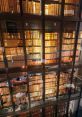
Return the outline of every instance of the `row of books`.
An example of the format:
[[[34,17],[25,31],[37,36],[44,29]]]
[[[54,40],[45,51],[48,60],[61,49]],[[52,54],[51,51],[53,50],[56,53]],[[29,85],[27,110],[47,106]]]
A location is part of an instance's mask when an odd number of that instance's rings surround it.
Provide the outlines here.
[[[15,40],[22,39],[20,37],[20,33],[15,33],[11,34],[13,33],[7,33],[9,32],[5,33],[7,32],[3,33],[3,36],[4,40]]]
[[[31,40],[26,40],[26,45],[27,47],[32,46],[41,46],[41,40],[39,39],[34,40],[30,39]]]
[[[36,30],[32,31],[31,31],[27,30],[29,31],[25,31],[25,39],[29,39],[27,40],[32,39],[40,39],[41,35],[41,32],[37,30],[35,31]],[[3,33],[4,40],[5,38],[6,40],[9,39],[15,39],[13,40],[17,39],[20,39],[20,33],[13,33],[15,34],[7,33]],[[45,33],[45,40],[51,40],[58,39],[59,35],[59,33],[55,32],[52,33],[52,32],[48,33]],[[74,38],[75,38],[75,31],[71,32],[72,33],[69,32],[63,33],[63,37],[66,38],[71,38],[69,39]],[[82,38],[82,33],[80,30],[79,37],[80,38]]]
[[[64,51],[68,50],[69,50],[69,51],[74,49],[74,43],[73,45],[69,44],[71,45],[62,45],[62,50],[66,50]]]
[[[41,62],[41,57],[42,59],[41,53],[36,53],[38,54],[32,54],[28,55],[28,57],[27,61],[31,62],[33,60],[35,60],[36,63]],[[6,55],[8,61],[12,61],[12,59],[15,64],[17,60],[19,63],[20,61],[24,61],[24,55],[20,56],[22,55],[11,56],[13,55]],[[52,53],[47,54],[49,53],[45,54],[45,63],[47,59],[50,59],[51,61],[56,60],[57,57],[58,59],[58,54],[55,53],[53,54],[54,53],[50,54]],[[70,50],[66,52],[62,52],[62,57],[68,57],[68,58],[72,56],[73,56],[73,51],[70,51]],[[76,56],[79,56],[80,52],[79,49],[76,54]],[[3,56],[4,55],[0,56],[0,61],[3,61]],[[31,61],[29,61],[29,60],[30,60]],[[39,61],[38,62],[38,60],[39,60]],[[30,64],[31,63],[29,63],[29,64]]]
[[[65,5],[64,11],[64,15],[67,16],[77,16],[78,7],[74,6],[69,5],[71,6],[67,5]]]
[[[8,67],[20,67],[24,66],[24,62],[25,63],[22,59],[22,61],[16,60],[17,61],[14,60],[10,60],[12,61],[8,61]],[[41,65],[42,63],[41,59],[39,58],[31,58],[34,60],[29,60],[31,59],[27,60],[27,64],[31,66],[31,65],[36,66],[37,65]],[[47,59],[43,62],[46,64],[52,64],[50,63],[54,64],[52,63],[57,64],[58,63],[58,59],[57,61],[54,57],[50,57],[46,58]],[[63,62],[67,62],[72,61],[73,56],[69,55],[70,56],[63,56],[62,58]],[[3,62],[0,62],[0,67],[3,68],[5,67],[5,65],[3,61],[4,60],[0,60]],[[78,61],[79,56],[77,56],[76,58]],[[37,59],[37,60],[36,61],[36,59]]]
[[[73,51],[67,51],[69,52],[66,51],[64,52],[62,52],[62,57],[65,56],[72,56],[73,55]]]
[[[52,33],[53,32],[49,33],[45,33],[45,40],[57,40],[59,35],[60,34],[56,32]]]
[[[26,6],[26,2],[24,5],[23,3],[23,8],[25,8],[24,12],[29,13],[37,14],[41,14],[41,7],[40,2],[29,1]]]
[[[63,44],[74,44],[75,40],[73,39],[63,39]]]
[[[72,57],[68,56],[70,57],[64,57],[62,58],[62,62],[67,63],[72,62]]]
[[[65,0],[65,3],[75,3],[75,4],[80,2],[78,1],[80,0]]]
[[[48,46],[57,46],[58,42],[56,41],[45,41],[46,48]]]
[[[63,63],[68,63],[73,62],[73,58],[71,57],[63,57],[62,60]],[[76,57],[75,59],[75,63],[79,63],[79,57]]]
[[[4,40],[4,46],[7,47],[14,47],[23,46],[23,43],[22,45],[18,45],[20,44],[20,40],[16,40],[12,39],[14,40]]]
[[[63,35],[64,38],[69,38],[72,39],[70,38],[75,38],[75,31],[71,32],[64,32]]]
[[[17,56],[18,55],[22,55],[22,57],[24,53],[23,52],[23,48],[6,48],[5,52],[6,50],[6,55]]]
[[[71,56],[67,57],[64,57],[60,60],[64,63],[74,62],[73,61],[73,57],[69,57]],[[75,63],[79,63],[79,57],[76,57],[75,59]]]
[[[16,67],[21,67],[21,69],[23,65],[24,66],[25,65],[25,61],[18,61],[20,60],[16,61],[13,60],[9,61],[8,62],[8,66],[9,68],[13,67],[11,68]],[[27,60],[27,64],[30,66],[35,66],[42,65],[42,60],[38,59],[36,60]],[[52,64],[58,64],[58,60],[54,59],[48,59],[44,61],[45,65]],[[3,61],[1,60],[0,64],[0,68],[5,68],[5,65]]]
[[[4,40],[4,45],[5,47],[23,47],[23,44],[21,43],[21,45],[20,45],[20,40]],[[32,40],[28,40],[28,41],[26,41],[26,45],[27,47],[33,48],[33,46],[36,46],[37,47],[37,46],[40,46],[41,47],[42,44],[41,44],[41,40],[34,40],[32,41]],[[58,47],[58,40],[57,41],[52,41],[53,40],[45,41],[45,47],[49,47],[50,45],[51,47],[54,46],[54,47]],[[73,46],[74,45],[74,40],[73,39],[70,39],[70,40],[63,40],[63,46]],[[81,42],[81,39],[78,39],[78,43],[80,45]],[[0,52],[2,52],[1,50]],[[23,42],[21,41],[21,42]],[[51,49],[51,48],[50,48]]]
[[[25,31],[25,39],[28,39],[28,41],[26,41],[32,43],[33,39],[36,43],[37,41],[41,42],[39,41],[41,38],[41,32],[39,31]],[[4,40],[8,41],[6,40],[13,40],[11,41],[15,40],[16,40],[16,41],[21,39],[20,34],[21,33],[16,33],[12,34],[8,33],[3,33],[3,36]],[[46,41],[50,40],[48,41],[52,40],[57,41],[58,38],[59,40],[59,33],[55,32],[54,33],[50,32],[51,33],[45,33],[45,41]],[[74,40],[73,38],[75,38],[75,32],[69,33],[70,32],[66,33],[63,33],[63,41],[67,41],[67,43],[70,43],[71,40],[73,44]],[[82,38],[82,33],[80,30],[79,37],[80,38]],[[80,41],[80,40],[81,39],[77,40]],[[69,41],[68,39],[69,37]]]
[[[27,30],[29,31],[25,31],[25,39],[28,39],[29,41],[33,39],[33,40],[37,40],[41,39],[41,32],[38,30],[32,30],[34,31],[30,30],[31,31]],[[48,32],[50,33],[45,32],[45,38],[46,42],[48,40],[54,40],[54,41],[58,39],[59,37],[59,33],[57,32]],[[9,39],[14,40],[12,39],[16,40],[21,38],[20,35],[20,33],[13,33],[15,34],[7,33],[3,33],[3,37],[5,40]],[[72,40],[72,38],[75,38],[75,31],[71,32],[72,33],[68,32],[65,33],[64,31],[63,35],[64,41],[66,37],[67,38],[68,38]],[[82,38],[82,33],[80,30],[79,38]]]
[[[16,12],[20,12],[20,9],[19,0],[13,0],[15,1],[11,0],[0,0],[0,12],[8,12],[12,13]],[[23,12],[26,13],[41,14],[41,6],[40,2],[31,1],[25,0],[22,1]],[[45,4],[45,14],[48,15],[53,15],[57,16],[60,15],[61,9],[61,5],[59,4]],[[76,8],[72,6],[68,6],[70,5],[66,6],[65,5],[64,14],[67,15],[74,15],[75,13]],[[70,1],[67,0],[64,2],[68,3],[72,2],[70,3],[74,3],[76,2],[72,0]]]
[[[20,12],[20,9],[19,0],[0,0],[0,12],[8,12],[12,13],[16,12]]]
[[[28,61],[30,65],[41,64],[42,50],[41,44],[41,40],[39,39],[41,34],[40,31],[26,31],[25,33],[26,39],[29,37],[29,40],[26,40],[26,46],[27,46],[26,49],[27,55],[30,60],[28,60]],[[16,38],[20,38],[20,34],[19,33],[16,35],[12,35],[5,33],[4,34],[4,38],[6,39],[8,37],[9,40],[5,40],[4,41],[5,46],[9,47],[5,49],[6,51],[6,56],[8,60],[24,60],[24,56],[23,47],[18,47],[17,44],[19,44],[20,41],[18,40],[15,41],[15,40]],[[53,33],[45,33],[45,59],[49,59],[50,60],[45,60],[45,62],[46,64],[50,62],[51,63],[55,63],[57,62],[55,58],[59,57],[58,56],[58,52],[57,54],[59,46],[58,41],[57,39],[59,35],[58,34],[57,32]],[[74,38],[75,36],[75,32],[71,32],[73,33],[65,33],[64,32],[63,37],[68,39],[63,39],[62,51],[63,50],[68,52],[66,52],[62,53],[62,57],[63,56],[67,56],[67,58],[65,57],[66,60],[68,58],[73,55],[72,54],[71,50],[73,50],[74,46],[74,39],[70,39],[70,38]],[[2,50],[0,50],[1,55],[0,58],[2,61],[3,59]],[[80,44],[78,44],[78,54],[79,56],[79,52]],[[81,39],[80,40],[79,38],[78,43],[81,43]],[[80,36],[81,38],[81,34],[80,32]],[[11,37],[12,41],[10,40]],[[17,47],[12,47],[15,46]],[[13,42],[12,44],[11,42],[12,42]],[[16,42],[15,44],[14,42]],[[13,48],[10,48],[11,47]],[[68,50],[70,51],[67,51]],[[55,60],[52,60],[53,59]],[[69,62],[69,59],[68,60]],[[16,65],[16,62],[15,63]]]
[[[61,6],[58,4],[46,4],[45,7],[45,15],[53,15],[57,16],[60,15],[61,11]]]
[[[40,2],[30,1],[29,2],[26,0],[27,1],[23,1],[23,11],[26,13],[39,14],[40,16],[41,12],[41,6]],[[45,15],[59,15],[60,14],[61,8],[59,4],[45,4]]]
[[[37,30],[35,31],[31,31],[27,30],[29,31],[25,31],[25,39],[40,39],[41,37],[40,38],[41,32]]]
[[[32,75],[31,78],[29,77],[30,82],[29,83],[29,90],[31,101],[40,100],[42,99],[42,91],[43,93],[42,89],[43,90],[42,86],[43,88],[42,76],[40,75]],[[13,88],[12,96],[13,94],[13,100],[15,103],[15,104],[19,105],[20,103],[22,104],[26,102],[27,104],[28,102],[28,98],[29,97],[25,96],[27,91],[28,91],[27,84],[23,84],[19,85],[19,83],[15,85],[13,83],[15,82],[12,82],[12,87],[13,85],[12,90]],[[45,75],[45,94],[46,98],[48,98],[56,95],[57,85],[57,76],[55,72],[52,72]],[[6,82],[2,82],[1,84],[0,82],[0,86],[4,86],[1,88],[0,89],[1,93],[3,94],[2,98],[5,103],[4,107],[5,106],[9,106],[10,104],[10,102],[11,98],[9,97],[10,95],[9,93],[7,96],[4,94],[8,93],[9,86],[5,86],[8,84]],[[69,75],[66,73],[61,73],[60,76],[60,94],[65,93],[65,86],[64,88],[63,84],[67,83],[69,79]],[[18,82],[19,82],[19,80],[15,81]]]
[[[57,87],[57,76],[55,72],[53,73],[52,73],[45,75],[45,92],[46,98],[49,98],[51,96],[55,96],[56,92],[56,87],[57,89],[56,85]],[[41,81],[39,77],[40,77],[42,76],[36,76],[37,77],[38,77],[37,81],[39,78],[39,83],[38,85],[35,79],[35,76],[34,76],[32,76],[32,80],[33,78],[34,77],[34,79],[36,83],[36,84],[33,85],[33,82],[31,86],[31,91],[35,92],[33,94],[33,96],[37,97],[35,96],[38,96],[39,93],[41,99],[42,96],[42,81],[41,83],[42,79],[42,77],[41,79]],[[65,87],[64,89],[63,84],[67,83],[69,79],[69,75],[64,73],[61,73],[60,78],[60,85],[63,85],[61,86],[60,87],[60,94],[65,93]],[[32,98],[32,93],[31,96]]]

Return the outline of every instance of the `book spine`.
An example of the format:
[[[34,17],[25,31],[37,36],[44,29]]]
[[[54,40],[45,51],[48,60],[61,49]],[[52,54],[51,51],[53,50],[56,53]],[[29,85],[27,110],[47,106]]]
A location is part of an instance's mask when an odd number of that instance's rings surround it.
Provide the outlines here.
[[[20,13],[20,11],[19,0],[17,0],[17,12]]]

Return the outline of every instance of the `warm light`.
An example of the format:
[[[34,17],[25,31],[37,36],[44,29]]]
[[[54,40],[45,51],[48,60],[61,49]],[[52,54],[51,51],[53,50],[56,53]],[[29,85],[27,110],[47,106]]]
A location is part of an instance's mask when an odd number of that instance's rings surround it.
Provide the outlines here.
[[[28,23],[26,21],[25,25],[28,26]]]
[[[11,13],[13,14],[14,12],[12,9]]]
[[[22,66],[23,70],[25,67],[26,66]]]

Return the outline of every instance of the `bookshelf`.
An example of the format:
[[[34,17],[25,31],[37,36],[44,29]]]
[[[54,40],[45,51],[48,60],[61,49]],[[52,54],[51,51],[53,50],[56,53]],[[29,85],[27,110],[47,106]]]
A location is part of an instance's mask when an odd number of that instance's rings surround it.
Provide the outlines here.
[[[40,31],[36,30],[38,31],[26,31],[25,34],[26,47],[27,57],[28,55],[28,60],[27,61],[29,65],[40,65],[41,63],[41,51],[42,47],[41,40],[41,35]]]
[[[24,13],[28,13],[32,14],[41,15],[41,2],[38,0],[22,0],[22,5],[23,11]],[[1,0],[0,3],[0,12],[4,12],[5,14],[5,12],[9,13],[7,12],[12,13],[20,13],[20,4],[19,0],[13,0],[15,1],[11,0],[8,0],[4,1],[6,0]],[[45,15],[60,16],[61,10],[61,2],[60,0],[58,1],[49,1],[47,0],[45,3]],[[73,6],[79,3],[79,0],[65,0],[65,4],[68,3],[68,5],[65,5],[64,14],[66,16],[76,16],[77,14],[78,7],[77,6]],[[70,4],[71,2],[71,6]]]
[[[0,12],[1,22],[4,22],[4,24],[11,20],[16,22],[17,26],[17,31],[13,32],[8,32],[7,26],[0,26],[0,39],[1,37],[0,46],[0,68],[2,69],[0,77],[2,81],[0,79],[0,95],[4,103],[1,107],[3,111],[8,107],[7,113],[12,111],[20,117],[25,116],[39,117],[43,116],[45,112],[45,117],[58,116],[62,117],[66,114],[67,100],[71,100],[73,99],[68,99],[69,95],[69,89],[65,86],[70,83],[74,85],[75,82],[70,79],[74,77],[73,76],[75,68],[75,65],[79,63],[80,53],[81,47],[82,31],[80,31],[77,44],[77,48],[75,51],[76,45],[75,47],[76,39],[76,33],[78,36],[78,31],[76,30],[78,26],[78,22],[80,22],[80,18],[78,18],[79,2],[78,0],[65,0],[65,4],[63,0],[48,0],[44,1],[36,0],[0,0]],[[70,95],[74,94],[74,90],[78,92],[77,88],[73,89],[75,90],[71,89]],[[4,69],[6,78],[2,80],[3,71],[2,67]],[[30,111],[25,114],[20,112],[20,114],[17,112],[22,111],[26,111]],[[18,74],[15,67],[19,68],[19,72]],[[74,64],[74,58],[76,59]],[[16,72],[18,76],[15,76]],[[10,116],[13,116],[12,112]],[[72,21],[73,23],[73,28],[72,25]],[[76,55],[74,54],[76,51]],[[42,10],[40,9],[45,8]],[[70,70],[69,68],[70,65]]]
[[[13,100],[16,106],[17,105],[23,105],[25,103],[29,104],[28,103],[28,99],[27,92],[28,90],[26,78],[20,77],[22,78],[18,77],[20,78],[15,78],[11,80],[10,81],[12,90]],[[40,73],[36,73],[38,74],[30,74],[29,79],[29,91],[31,100],[31,104],[32,103],[42,100],[43,85],[42,74]],[[49,72],[51,73],[47,73],[45,76],[45,94],[46,100],[50,98],[51,98],[55,97],[57,89],[56,90],[57,84],[57,77],[56,72]],[[11,104],[9,100],[6,99],[8,98],[10,99],[9,87],[7,82],[3,82],[1,83],[0,84],[0,96],[1,94],[3,101],[6,103],[2,106],[6,107],[4,106],[8,106],[10,105],[11,107]],[[60,80],[60,94],[62,94],[66,93],[65,87],[62,86],[67,83],[69,78],[69,74],[63,73],[61,73]]]
[[[34,76],[33,74],[30,78],[29,76],[29,87],[30,91],[29,89],[30,93],[31,102],[38,101],[42,99],[42,75],[40,74],[37,75],[36,73]]]
[[[20,37],[20,33],[13,33],[15,34],[7,33],[3,33],[4,43],[5,53],[6,51],[6,56],[8,61],[9,67],[13,67],[18,66],[19,67],[24,65],[24,55],[22,41]]]
[[[74,41],[75,33],[73,32],[69,33],[64,33],[63,35],[63,39],[62,52],[62,62],[68,62],[66,63],[72,62],[73,52],[74,45]]]
[[[12,34],[8,33],[4,33],[3,36],[4,40],[4,44],[6,55],[8,62],[9,66],[12,67],[19,66],[19,67],[24,65],[24,54],[23,49],[22,40],[20,36],[20,33]],[[37,65],[41,65],[42,59],[42,50],[41,52],[42,46],[42,42],[41,35],[42,35],[40,31],[38,30],[30,30],[28,31],[29,30],[25,31],[25,35],[26,51],[28,59],[27,62],[29,66],[34,65],[32,66]],[[58,54],[59,48],[59,33],[57,32],[45,32],[45,62],[46,66],[48,64],[57,64],[59,56]],[[74,41],[75,36],[75,32],[74,31],[72,32],[67,33],[69,32],[67,32],[63,33],[62,51],[62,62],[64,63],[68,63],[72,62],[73,52],[73,51],[75,40]],[[80,49],[81,37],[82,32],[80,32],[80,36],[78,42],[76,57],[77,60],[75,61],[78,61],[79,57],[78,57],[80,53]],[[0,62],[3,67],[4,67],[3,61],[3,57],[2,52],[3,54],[3,48],[0,48],[0,55],[1,53],[0,60],[2,62]],[[20,64],[19,62],[20,60]]]
[[[57,57],[58,43],[58,36],[59,36],[57,32],[51,33],[53,32],[49,33],[45,33],[45,55],[46,63],[45,61],[46,64],[53,63],[57,64],[57,59],[56,61]]]

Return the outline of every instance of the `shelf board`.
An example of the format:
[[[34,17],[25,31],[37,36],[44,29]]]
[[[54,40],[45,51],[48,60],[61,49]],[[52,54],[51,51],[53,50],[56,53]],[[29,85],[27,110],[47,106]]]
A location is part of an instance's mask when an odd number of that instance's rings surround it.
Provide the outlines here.
[[[21,14],[19,13],[12,13],[14,14],[10,13],[0,13],[0,20],[6,19],[7,20],[11,19],[9,20],[15,20],[19,21],[21,17]],[[39,20],[40,22],[41,20],[42,15],[41,17],[41,15],[26,13],[24,13],[23,16],[23,20],[28,20],[32,21],[35,20],[35,21]],[[47,20],[52,21],[54,22],[55,21],[61,21],[62,18],[63,17],[59,16],[45,15],[45,22],[46,20],[49,21]],[[64,21],[72,21],[70,22],[74,21],[77,22],[75,21],[79,21],[79,19],[77,17],[73,16],[64,16]],[[82,19],[81,18],[81,20],[82,20]],[[36,19],[37,19],[37,20],[36,20]]]

